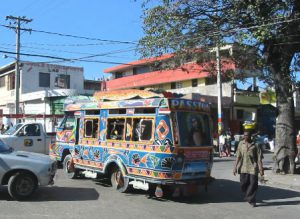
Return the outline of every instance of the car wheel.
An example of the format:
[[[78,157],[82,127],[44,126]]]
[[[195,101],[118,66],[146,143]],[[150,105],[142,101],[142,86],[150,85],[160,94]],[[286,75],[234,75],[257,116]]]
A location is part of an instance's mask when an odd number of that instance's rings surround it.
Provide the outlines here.
[[[124,193],[128,191],[129,189],[129,179],[123,175],[123,174],[119,167],[115,167],[112,169],[111,178],[111,183],[113,188],[120,192]]]
[[[27,198],[33,194],[37,187],[37,183],[36,179],[32,174],[24,172],[19,172],[12,176],[11,176],[8,182],[8,191],[11,197],[17,200],[23,200]]]
[[[65,174],[69,179],[73,179],[77,177],[78,177],[79,173],[79,170],[75,168],[72,162],[72,157],[71,155],[67,155],[64,159],[63,164],[63,169]]]

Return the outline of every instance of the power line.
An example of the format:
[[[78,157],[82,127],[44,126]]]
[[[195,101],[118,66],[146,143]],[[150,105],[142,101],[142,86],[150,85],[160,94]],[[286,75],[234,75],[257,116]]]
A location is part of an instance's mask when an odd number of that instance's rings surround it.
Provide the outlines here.
[[[200,36],[192,38],[193,39],[201,39],[206,38],[210,36],[216,36],[221,34],[222,33],[230,33],[244,30],[248,30],[257,28],[262,27],[291,22],[296,20],[300,20],[300,18],[295,18],[287,20],[280,21],[279,19],[286,19],[284,18],[278,18],[279,21],[263,24],[250,26],[246,27],[236,28],[226,31],[215,31],[209,32],[204,36]],[[32,32],[43,33],[48,34],[75,38],[80,39],[84,39],[94,41],[98,41],[110,43],[129,44],[134,44],[134,45],[138,44],[137,42],[133,41],[126,41],[112,40],[95,38],[83,36],[78,36],[70,34],[66,34],[54,32],[40,30],[30,29],[20,28],[20,30],[30,31]],[[186,37],[186,35],[182,36],[175,37],[172,39],[178,39],[178,40]],[[5,25],[0,25],[1,26],[8,28],[15,28],[10,26]],[[160,40],[164,40],[162,39],[157,39]]]
[[[87,60],[83,58],[67,58],[55,56],[43,55],[37,54],[23,53],[19,53],[20,55],[27,56],[35,57],[46,58],[61,60],[68,62],[80,61],[85,62],[92,62],[99,63],[110,64],[121,65],[125,65],[132,66],[132,64],[116,62],[105,61],[97,60]],[[9,54],[17,55],[16,54],[16,52],[7,51],[3,50],[0,50],[0,53]]]
[[[126,44],[131,44],[136,45],[137,43],[138,42],[129,41],[125,41],[111,40],[95,38],[83,36],[79,36],[70,34],[66,34],[54,32],[39,30],[32,29],[20,28],[20,30],[30,31],[32,32],[43,33],[52,35],[56,35],[65,37],[69,37],[73,38],[89,40],[94,41],[98,41],[111,43]],[[6,25],[0,25],[1,26],[8,28],[15,28],[7,25]]]
[[[69,34],[65,34],[53,32],[38,30],[32,30],[32,32],[44,33],[48,34],[61,36],[68,37],[76,38],[80,39],[84,39],[93,41],[97,41],[113,43],[126,44],[132,44],[136,45],[137,43],[135,42],[125,41],[111,40],[95,38],[88,37],[82,36],[78,36]]]

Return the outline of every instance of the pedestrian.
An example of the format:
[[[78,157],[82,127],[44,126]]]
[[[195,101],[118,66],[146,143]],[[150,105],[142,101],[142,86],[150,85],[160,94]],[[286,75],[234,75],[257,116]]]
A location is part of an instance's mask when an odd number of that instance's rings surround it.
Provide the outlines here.
[[[236,154],[236,160],[233,172],[235,176],[238,172],[240,175],[240,184],[242,192],[245,193],[244,200],[254,207],[256,207],[256,195],[258,187],[258,172],[262,177],[264,174],[262,159],[262,152],[260,148],[251,140],[251,131],[244,131],[244,139],[239,143],[238,148]]]
[[[225,151],[227,156],[230,157],[231,155],[231,139],[232,141],[231,137],[231,133],[229,128],[227,132],[226,131],[225,140]]]
[[[225,139],[226,141],[225,136],[223,132],[219,135],[219,156],[220,158],[224,156],[225,152]]]
[[[295,161],[298,162],[300,162],[300,129],[298,132],[298,136],[297,134],[296,138],[297,152],[298,150]]]

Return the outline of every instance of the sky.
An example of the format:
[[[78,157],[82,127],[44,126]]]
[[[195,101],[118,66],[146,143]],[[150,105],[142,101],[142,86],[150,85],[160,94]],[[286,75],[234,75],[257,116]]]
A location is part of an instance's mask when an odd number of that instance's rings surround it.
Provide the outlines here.
[[[0,0],[0,51],[2,51],[15,52],[16,36],[15,30],[4,27],[2,25],[16,25],[6,20],[6,16],[24,16],[28,19],[32,19],[32,22],[22,24],[22,28],[32,29],[32,32],[23,31],[21,34],[21,49],[20,53],[57,57],[62,59],[46,58],[36,57],[21,55],[21,61],[30,61],[47,62],[53,64],[81,67],[84,67],[84,74],[86,79],[99,79],[109,76],[103,70],[120,64],[130,62],[141,58],[135,51],[138,40],[143,36],[142,23],[141,17],[142,13],[141,0],[32,0]],[[12,62],[16,59],[14,54],[6,54],[8,58],[4,58],[5,53],[0,52],[0,67]],[[80,60],[67,61],[63,59],[82,59]],[[70,36],[61,36],[63,35],[72,35]],[[83,57],[93,56],[89,58]]]

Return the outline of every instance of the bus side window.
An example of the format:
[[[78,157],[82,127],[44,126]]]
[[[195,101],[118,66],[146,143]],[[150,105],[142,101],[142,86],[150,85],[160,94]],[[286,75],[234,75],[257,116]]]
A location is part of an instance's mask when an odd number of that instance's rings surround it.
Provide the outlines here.
[[[134,130],[133,141],[142,141],[151,140],[152,136],[152,120],[140,119],[134,119],[134,126],[133,124]]]
[[[98,119],[86,119],[84,122],[85,125],[84,130],[84,137],[91,138],[97,138],[98,136]]]
[[[131,141],[133,128],[132,127],[132,120],[133,119],[130,118],[126,119],[126,131],[125,140],[127,141]]]
[[[152,134],[152,120],[143,120],[142,119],[141,124],[143,130],[141,138],[141,140],[151,140]]]
[[[119,140],[123,140],[124,138],[124,129],[125,119],[108,119],[107,139]]]
[[[142,120],[138,119],[134,119],[133,124],[133,130],[134,128],[133,137],[133,141],[140,141],[141,139],[141,134],[140,121]]]

